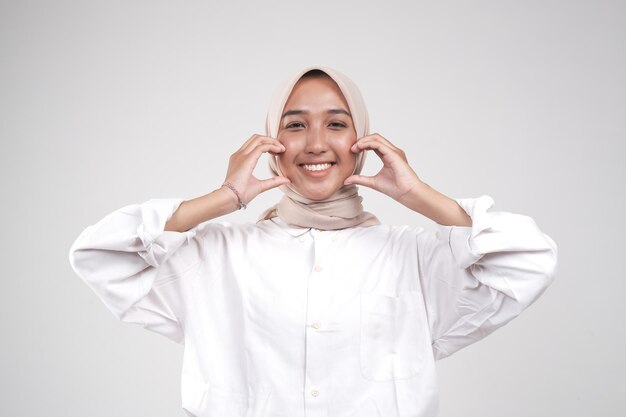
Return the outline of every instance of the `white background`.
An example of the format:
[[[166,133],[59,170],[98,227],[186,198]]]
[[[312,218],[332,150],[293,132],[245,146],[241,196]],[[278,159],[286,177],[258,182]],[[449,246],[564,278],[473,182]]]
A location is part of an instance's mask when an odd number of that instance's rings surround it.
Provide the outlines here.
[[[159,197],[197,197],[222,183],[229,155],[253,133],[262,133],[266,107],[277,83],[307,64],[327,65],[344,72],[360,86],[369,108],[372,128],[405,150],[414,169],[431,186],[452,197],[493,196],[496,210],[529,214],[560,246],[557,282],[521,316],[483,341],[440,362],[441,417],[622,416],[626,405],[624,238],[626,111],[626,7],[623,1],[386,1],[279,1],[239,3],[184,1],[0,1],[0,168],[2,232],[0,236],[0,415],[72,417],[181,416],[179,385],[181,347],[142,328],[119,323],[71,269],[66,255],[72,242],[85,227],[121,206]],[[362,190],[367,208],[385,222],[433,226],[431,221],[370,190]],[[228,221],[251,221],[281,195],[276,190],[258,197],[245,212],[230,214]],[[365,173],[374,173],[379,165],[370,154]],[[258,169],[258,176],[267,176],[265,162]]]

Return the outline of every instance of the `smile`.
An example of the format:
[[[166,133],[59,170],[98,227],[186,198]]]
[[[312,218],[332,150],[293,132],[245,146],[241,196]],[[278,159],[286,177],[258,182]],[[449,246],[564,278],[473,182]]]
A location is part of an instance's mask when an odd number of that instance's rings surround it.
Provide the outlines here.
[[[330,168],[333,164],[334,163],[323,163],[319,164],[301,164],[300,166],[304,168],[305,170],[310,171],[322,171]]]

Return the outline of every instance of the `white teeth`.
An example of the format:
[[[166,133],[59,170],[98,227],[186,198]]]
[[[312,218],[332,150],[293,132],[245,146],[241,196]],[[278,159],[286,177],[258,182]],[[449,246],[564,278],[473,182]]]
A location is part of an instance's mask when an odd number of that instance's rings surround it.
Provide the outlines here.
[[[331,167],[333,165],[330,163],[326,163],[322,164],[304,164],[302,165],[304,169],[311,171],[319,171],[327,169]]]

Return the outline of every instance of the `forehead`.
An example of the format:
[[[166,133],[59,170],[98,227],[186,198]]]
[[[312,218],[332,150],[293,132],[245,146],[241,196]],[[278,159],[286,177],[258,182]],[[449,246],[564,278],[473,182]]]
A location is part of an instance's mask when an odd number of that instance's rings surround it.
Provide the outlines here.
[[[320,77],[311,77],[301,78],[294,86],[285,105],[285,110],[290,110],[294,107],[312,109],[320,107],[325,108],[333,107],[334,108],[343,108],[348,111],[348,105],[346,100],[338,85],[330,77],[326,76]]]

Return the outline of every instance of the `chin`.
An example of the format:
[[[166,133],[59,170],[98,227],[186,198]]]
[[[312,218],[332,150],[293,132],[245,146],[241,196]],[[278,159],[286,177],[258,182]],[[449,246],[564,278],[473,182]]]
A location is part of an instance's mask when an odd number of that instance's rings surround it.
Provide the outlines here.
[[[303,190],[296,188],[295,190],[301,195],[306,198],[315,201],[321,201],[325,200],[333,195],[339,188],[331,190]]]

